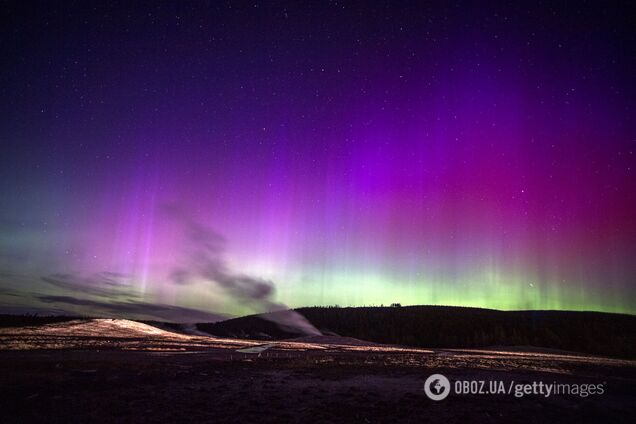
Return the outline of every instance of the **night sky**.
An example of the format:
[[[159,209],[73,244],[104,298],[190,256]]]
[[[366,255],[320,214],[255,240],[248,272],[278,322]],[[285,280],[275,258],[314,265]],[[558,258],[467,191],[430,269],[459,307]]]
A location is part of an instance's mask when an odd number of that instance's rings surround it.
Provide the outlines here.
[[[59,313],[198,321],[289,306],[411,304],[459,305],[504,309],[565,309],[636,313],[636,140],[634,68],[635,34],[627,2],[489,2],[288,2],[15,2],[1,3],[0,134],[0,313]]]

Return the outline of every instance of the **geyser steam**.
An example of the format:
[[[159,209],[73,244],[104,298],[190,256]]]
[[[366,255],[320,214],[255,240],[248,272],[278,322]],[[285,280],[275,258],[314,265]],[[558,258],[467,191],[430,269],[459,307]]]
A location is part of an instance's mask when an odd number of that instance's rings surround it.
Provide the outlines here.
[[[168,216],[174,219],[183,228],[185,241],[183,246],[184,262],[171,271],[170,278],[173,283],[181,285],[190,283],[196,280],[204,280],[221,288],[232,298],[249,306],[258,313],[267,312],[275,312],[263,314],[263,318],[276,323],[285,329],[308,335],[320,335],[321,333],[300,314],[290,309],[285,305],[272,300],[275,290],[274,285],[271,281],[234,272],[227,265],[224,258],[226,247],[226,239],[219,233],[197,222],[177,207],[165,205],[164,210]]]

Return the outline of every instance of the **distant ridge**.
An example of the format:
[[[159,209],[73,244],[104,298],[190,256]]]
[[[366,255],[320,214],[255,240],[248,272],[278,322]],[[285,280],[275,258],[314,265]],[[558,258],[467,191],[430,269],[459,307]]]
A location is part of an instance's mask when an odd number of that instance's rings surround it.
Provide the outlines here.
[[[495,346],[532,346],[627,358],[636,358],[636,315],[596,312],[564,311],[504,311],[466,307],[438,306],[399,306],[395,307],[312,307],[295,309],[323,332],[375,342],[432,348],[471,348]],[[209,324],[196,324],[199,330],[218,336],[266,339],[283,339],[297,336],[256,315],[252,315]]]
[[[0,314],[0,328],[15,327],[30,326],[65,322],[75,320],[82,319],[82,317],[76,316],[51,315],[43,316],[32,314],[23,314],[19,315],[5,314]]]

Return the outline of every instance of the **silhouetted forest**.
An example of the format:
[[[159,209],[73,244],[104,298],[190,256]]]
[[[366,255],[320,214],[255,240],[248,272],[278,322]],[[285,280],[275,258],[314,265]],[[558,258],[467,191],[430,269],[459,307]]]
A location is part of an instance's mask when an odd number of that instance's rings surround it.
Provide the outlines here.
[[[296,309],[321,331],[376,342],[435,348],[469,348],[499,346],[531,346],[576,351],[618,357],[636,357],[636,316],[595,312],[555,311],[502,311],[474,308],[435,306],[406,306],[394,305],[390,307],[313,307]],[[294,333],[279,328],[273,323],[254,315],[210,324],[197,324],[198,329],[219,336],[274,339],[294,337]]]

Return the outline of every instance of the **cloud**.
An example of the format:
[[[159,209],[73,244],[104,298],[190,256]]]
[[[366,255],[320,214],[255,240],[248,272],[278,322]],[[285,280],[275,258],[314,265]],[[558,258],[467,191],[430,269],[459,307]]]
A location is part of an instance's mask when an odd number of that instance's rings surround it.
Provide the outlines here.
[[[0,313],[4,314],[13,315],[35,314],[38,315],[69,315],[68,312],[63,309],[53,307],[49,308],[45,308],[33,306],[19,305],[8,304],[4,304],[0,302]]]
[[[0,297],[3,296],[19,297],[21,295],[14,291],[4,288],[0,287]]]
[[[153,319],[177,322],[213,322],[228,318],[224,315],[185,307],[142,301],[140,293],[131,286],[132,276],[118,272],[104,271],[87,276],[77,274],[59,273],[40,278],[45,282],[63,290],[64,295],[35,295],[36,299],[47,304],[53,304],[61,308],[71,306],[78,307],[83,310],[82,314],[93,316],[104,316],[123,317],[137,319]]]
[[[36,297],[42,302],[56,306],[63,309],[63,305],[67,305],[82,307],[91,308],[92,314],[107,314],[115,316],[125,316],[138,319],[155,319],[165,321],[188,323],[205,322],[216,322],[227,318],[226,316],[207,312],[195,309],[170,305],[137,301],[102,301],[79,298],[68,296],[43,295]]]
[[[62,289],[101,297],[116,298],[120,298],[124,296],[137,296],[138,294],[130,284],[130,277],[120,273],[106,271],[87,276],[83,276],[75,274],[67,274],[59,273],[41,277],[42,281]]]

